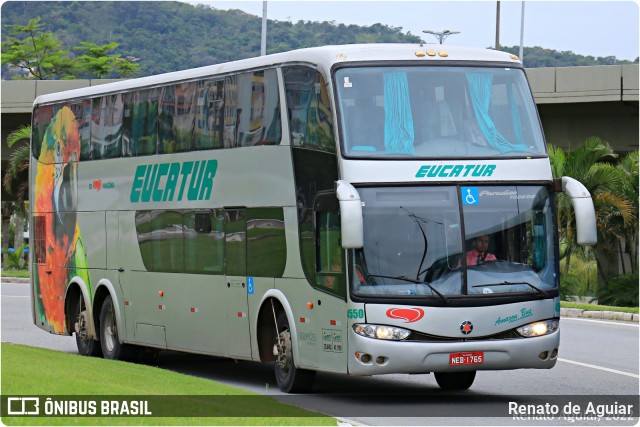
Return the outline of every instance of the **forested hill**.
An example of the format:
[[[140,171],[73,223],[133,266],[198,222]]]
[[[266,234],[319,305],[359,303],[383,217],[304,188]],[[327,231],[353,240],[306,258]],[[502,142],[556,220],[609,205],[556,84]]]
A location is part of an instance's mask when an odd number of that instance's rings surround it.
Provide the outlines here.
[[[194,5],[178,2],[129,1],[115,2],[89,1],[76,2],[62,1],[9,1],[2,4],[2,40],[7,37],[7,24],[25,24],[32,18],[41,17],[45,31],[54,33],[67,49],[84,42],[92,42],[100,45],[115,41],[120,45],[113,53],[140,58],[141,67],[138,77],[257,56],[260,50],[261,18],[238,10],[225,11],[202,5]],[[267,53],[279,52],[299,48],[332,44],[387,42],[403,42],[418,43],[423,35],[412,35],[401,28],[378,24],[367,26],[348,25],[325,22],[300,21],[296,23],[268,20]],[[540,48],[525,48],[525,66],[596,65],[601,58],[586,57],[567,52],[557,52]],[[530,49],[535,53],[535,65],[527,63]],[[607,57],[605,63],[621,63],[612,57]],[[517,47],[504,49],[517,53]]]
[[[549,67],[583,66],[602,65],[610,65],[629,64],[633,61],[623,60],[618,60],[615,56],[597,57],[580,55],[570,51],[558,51],[537,46],[533,47],[523,47],[524,66],[528,68]],[[519,56],[519,46],[503,46],[499,49]],[[633,63],[638,64],[639,60],[637,57]]]
[[[92,1],[70,2],[11,1],[2,4],[2,40],[7,36],[6,24],[26,24],[28,20],[40,16],[45,27],[45,31],[52,32],[67,46],[78,46],[83,40],[101,45],[115,40],[120,46],[113,52],[140,58],[140,76],[190,68],[257,56],[260,52],[261,30],[261,18],[238,10],[224,11],[202,5],[197,6],[179,2],[126,1],[120,2],[96,2]],[[419,42],[419,37],[403,33],[402,29],[379,24],[366,27],[351,25],[337,25],[326,22],[301,22],[295,23],[268,20],[267,54],[306,47],[333,44],[384,42]]]

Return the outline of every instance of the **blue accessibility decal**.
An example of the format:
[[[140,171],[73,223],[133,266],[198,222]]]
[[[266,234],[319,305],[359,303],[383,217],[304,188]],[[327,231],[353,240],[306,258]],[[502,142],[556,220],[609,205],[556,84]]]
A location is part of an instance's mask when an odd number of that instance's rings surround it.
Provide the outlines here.
[[[461,187],[463,205],[479,205],[479,192],[477,187]]]

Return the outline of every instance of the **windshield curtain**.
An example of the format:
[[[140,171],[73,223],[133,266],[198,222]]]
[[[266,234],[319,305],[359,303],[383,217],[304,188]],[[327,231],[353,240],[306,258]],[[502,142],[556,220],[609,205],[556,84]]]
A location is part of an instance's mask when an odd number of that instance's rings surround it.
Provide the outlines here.
[[[439,186],[435,187],[408,187],[358,188],[363,203],[364,247],[352,252],[352,289],[355,295],[386,297],[415,296],[431,296],[439,298],[451,296],[521,293],[537,294],[557,288],[554,235],[555,231],[553,214],[549,194],[544,186]]]
[[[335,74],[341,122],[343,153],[348,156],[363,158],[374,157],[440,158],[445,157],[485,157],[545,155],[545,148],[536,109],[523,70],[515,68],[421,66],[417,67],[363,67],[338,69]]]

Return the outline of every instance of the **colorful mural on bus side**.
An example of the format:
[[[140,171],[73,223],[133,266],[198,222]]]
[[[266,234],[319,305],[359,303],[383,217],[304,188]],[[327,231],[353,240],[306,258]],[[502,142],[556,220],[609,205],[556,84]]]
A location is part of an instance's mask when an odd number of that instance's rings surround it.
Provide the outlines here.
[[[80,156],[80,143],[77,121],[71,109],[65,106],[56,113],[46,130],[42,139],[35,180],[35,202],[33,207],[34,215],[43,215],[44,223],[36,227],[34,238],[40,240],[41,254],[35,253],[33,276],[36,301],[36,321],[49,325],[50,331],[59,334],[74,332],[65,330],[65,296],[67,285],[75,276],[83,279],[90,293],[90,281],[87,268],[87,257],[77,217],[78,178],[77,169]]]

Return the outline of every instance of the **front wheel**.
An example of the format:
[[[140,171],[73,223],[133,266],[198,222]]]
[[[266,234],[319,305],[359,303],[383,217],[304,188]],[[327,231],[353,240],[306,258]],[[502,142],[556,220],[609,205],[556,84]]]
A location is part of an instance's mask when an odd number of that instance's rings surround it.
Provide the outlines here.
[[[453,391],[465,390],[470,388],[474,381],[476,375],[476,371],[468,371],[464,372],[446,372],[434,373],[436,381],[442,390]]]
[[[277,323],[276,336],[274,339],[273,353],[275,357],[275,374],[277,383],[281,391],[288,393],[300,393],[310,390],[315,379],[316,372],[308,370],[300,369],[295,367],[293,355],[291,335],[289,324],[286,314],[282,311],[278,313],[276,321]]]
[[[131,359],[132,357],[132,352],[130,348],[119,341],[118,330],[113,302],[111,296],[107,296],[102,305],[100,313],[100,342],[104,359],[120,360]]]

